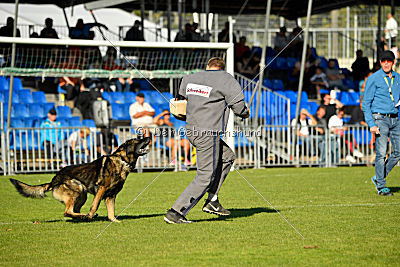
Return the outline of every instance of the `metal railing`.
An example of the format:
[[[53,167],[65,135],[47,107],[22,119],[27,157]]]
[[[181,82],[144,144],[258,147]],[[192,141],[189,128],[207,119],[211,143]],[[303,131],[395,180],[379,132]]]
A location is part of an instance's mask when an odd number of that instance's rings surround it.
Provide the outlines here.
[[[281,166],[315,166],[326,167],[352,165],[368,165],[374,163],[374,140],[367,126],[348,125],[346,131],[342,131],[338,134],[328,129],[324,129],[325,134],[321,134],[318,130],[319,126],[301,126],[307,129],[308,135],[304,136],[299,134],[300,126],[280,126],[265,125],[260,126],[258,130],[262,133],[258,143],[258,167]]]
[[[314,166],[323,167],[365,165],[373,165],[375,156],[374,149],[374,139],[366,126],[349,125],[346,131],[340,132],[335,132],[325,129],[325,134],[320,134],[316,126],[301,126],[307,127],[308,135],[299,136],[300,126],[274,125],[263,125],[256,127],[245,127],[234,131],[235,141],[236,165],[241,168],[255,168],[279,166]],[[119,127],[111,129],[111,137],[117,139],[118,143],[110,141],[107,145],[104,140],[105,133],[99,129],[91,128],[88,135],[84,138],[77,137],[74,150],[68,140],[74,132],[80,132],[82,128],[76,127],[66,127],[62,128],[12,128],[6,131],[6,135],[10,137],[10,142],[5,146],[8,152],[6,165],[2,154],[4,173],[12,174],[40,172],[54,172],[68,165],[92,161],[106,153],[110,153],[116,149],[118,145],[131,138],[142,136],[143,128]],[[149,146],[150,152],[144,157],[140,157],[136,167],[137,171],[162,169],[166,168],[175,171],[191,169],[196,167],[196,152],[194,148],[186,138],[184,128],[177,129],[170,127],[148,127],[152,135],[152,141]],[[53,137],[57,136],[57,142],[44,143],[46,135],[48,140],[54,140]],[[85,142],[87,143],[89,153],[85,154]],[[390,145],[388,154],[393,149]]]

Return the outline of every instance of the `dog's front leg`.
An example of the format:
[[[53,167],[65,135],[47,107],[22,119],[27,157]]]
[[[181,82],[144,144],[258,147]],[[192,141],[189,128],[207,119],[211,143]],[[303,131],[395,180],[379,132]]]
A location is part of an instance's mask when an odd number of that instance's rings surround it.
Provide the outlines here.
[[[89,212],[86,216],[86,218],[90,220],[91,219],[95,216],[94,215],[98,208],[101,200],[106,190],[107,189],[103,186],[100,186],[96,194],[92,203],[91,208]]]
[[[107,197],[105,200],[106,205],[108,213],[108,217],[110,221],[116,222],[120,222],[120,221],[116,219],[115,214],[115,197]]]

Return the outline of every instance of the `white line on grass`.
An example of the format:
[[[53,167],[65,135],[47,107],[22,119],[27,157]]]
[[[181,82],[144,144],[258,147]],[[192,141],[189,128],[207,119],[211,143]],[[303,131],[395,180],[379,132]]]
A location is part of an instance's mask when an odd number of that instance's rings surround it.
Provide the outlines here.
[[[270,201],[263,196],[248,180],[235,168],[234,168],[236,171],[249,185],[251,187],[269,204],[286,222],[304,239],[305,239],[305,237],[291,222],[274,207]]]

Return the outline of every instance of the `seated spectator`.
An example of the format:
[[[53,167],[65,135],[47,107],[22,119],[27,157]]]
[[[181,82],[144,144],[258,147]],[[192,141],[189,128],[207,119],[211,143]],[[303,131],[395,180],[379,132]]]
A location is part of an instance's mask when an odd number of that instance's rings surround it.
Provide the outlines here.
[[[62,140],[62,134],[60,130],[54,129],[55,128],[61,127],[61,123],[58,121],[56,121],[57,117],[57,113],[54,107],[50,109],[47,115],[47,119],[45,120],[41,123],[40,128],[54,128],[52,129],[46,129],[41,131],[41,137],[40,135],[41,142],[43,145],[45,149],[46,157],[49,158],[55,158],[55,153],[57,146],[57,142],[61,140]]]
[[[239,41],[240,42],[235,44],[235,59],[238,61],[242,58],[243,54],[248,51],[249,52],[250,52],[250,48],[246,45],[246,38],[247,37],[243,36],[241,37],[240,37]]]
[[[96,134],[96,136],[97,158],[103,155],[107,155],[113,153],[118,147],[118,141],[116,135],[111,132],[109,128],[103,128],[100,132]]]
[[[241,74],[251,79],[253,79],[256,74],[258,73],[259,63],[255,62],[249,58],[252,56],[251,55],[250,51],[245,51],[247,52],[244,52],[242,57],[236,64],[237,71]]]
[[[316,121],[316,127],[312,130],[314,130],[314,138],[316,138],[317,139],[320,158],[320,162],[323,163],[325,162],[325,144],[324,139],[325,141],[325,135],[327,127],[327,125],[326,121],[324,117],[326,113],[326,108],[323,106],[319,106],[314,117]]]
[[[311,84],[312,84],[315,89],[315,90],[317,97],[318,100],[322,100],[321,99],[320,89],[325,89],[329,87],[326,74],[324,73],[322,68],[320,67],[316,67],[315,73],[310,79]]]
[[[210,40],[206,38],[208,38],[206,34],[202,37],[198,28],[199,24],[197,23],[193,23],[192,26],[192,38],[194,42],[207,41],[209,41]]]
[[[228,21],[224,23],[224,28],[218,35],[218,42],[230,42],[229,37],[229,23]],[[232,42],[235,43],[236,43],[236,37],[234,33],[232,35]]]
[[[328,123],[330,118],[334,115],[336,114],[336,109],[339,109],[343,107],[344,106],[340,101],[336,99],[331,99],[333,98],[329,95],[331,94],[325,94],[322,96],[323,104],[322,102],[321,106],[325,107],[326,113],[325,118],[327,123]]]
[[[143,29],[140,29],[141,23],[139,20],[135,20],[134,24],[127,32],[124,40],[127,41],[145,41],[143,31]]]
[[[67,142],[69,149],[69,158],[68,163],[71,164],[79,164],[87,162],[90,154],[89,153],[89,149],[87,141],[87,137],[89,136],[90,132],[91,131],[87,128],[81,128],[81,129],[74,132],[68,137]]]
[[[328,63],[328,67],[325,71],[326,75],[327,75],[328,79],[329,88],[332,89],[346,90],[349,88],[343,84],[343,80],[345,77],[340,71],[339,69],[335,68],[336,61],[333,59],[329,59]]]
[[[57,33],[55,29],[53,27],[53,20],[50,18],[46,18],[45,23],[46,28],[43,28],[40,34],[40,38],[53,38],[57,39],[59,38]]]
[[[364,156],[361,152],[357,150],[357,144],[352,134],[344,133],[344,132],[348,130],[348,127],[344,126],[343,119],[345,113],[343,108],[339,109],[339,110],[337,115],[333,115],[329,120],[328,125],[328,127],[332,133],[337,135],[341,138],[341,143],[346,145],[350,154],[346,155],[346,160],[350,162],[351,163],[355,163],[356,161],[354,157],[362,158]],[[344,146],[342,146],[342,150],[344,150]]]
[[[306,151],[312,155],[314,154],[314,151],[311,151],[312,140],[310,136],[311,132],[311,127],[309,126],[313,126],[317,124],[317,122],[313,116],[304,108],[302,108],[296,125],[296,120],[292,119],[291,126],[301,126],[298,128],[296,128],[296,134],[302,139],[300,139],[303,143],[304,148],[305,146]]]
[[[75,27],[71,27],[70,29],[69,36],[71,39],[89,39],[89,32],[91,28],[96,26],[98,27],[102,27],[108,30],[108,27],[103,24],[99,23],[85,23],[84,24],[83,19],[78,19]]]
[[[349,122],[349,124],[354,125],[358,125],[358,126],[362,125],[363,126],[367,126],[367,124],[365,121],[364,112],[363,114],[362,107],[362,97],[360,97],[360,105],[359,105],[352,109],[351,118]]]
[[[282,51],[286,46],[288,43],[288,39],[286,35],[286,28],[284,25],[282,28],[281,26],[279,33],[275,36],[274,43],[274,49],[278,52]],[[283,56],[283,53],[280,55]]]
[[[0,30],[0,36],[11,37],[13,37],[13,35],[14,19],[12,17],[8,17],[6,21],[6,26],[1,27]],[[17,27],[16,36],[17,37],[21,37],[20,31]]]
[[[170,149],[171,153],[171,165],[175,165],[176,161],[176,153],[177,147],[175,137],[174,139],[175,133],[174,124],[170,120],[171,115],[167,109],[165,109],[159,114],[153,118],[153,123],[159,127],[159,142],[161,146],[166,146]],[[189,156],[190,148],[190,142],[186,139],[181,139],[179,144],[185,156]],[[190,165],[191,163],[187,158],[185,161],[186,165]]]
[[[155,111],[151,106],[151,105],[146,102],[145,103],[145,98],[143,93],[138,93],[136,96],[136,102],[132,103],[129,109],[129,113],[131,120],[131,125],[134,127],[143,127],[143,133],[144,137],[148,137],[150,136],[150,132],[146,126],[150,126],[154,125],[153,122],[153,116],[155,115]]]
[[[361,50],[357,50],[356,53],[356,59],[353,63],[351,67],[353,72],[352,71],[353,78],[355,81],[359,81],[363,79],[370,71],[369,66],[369,61],[367,57],[363,57],[363,51]]]

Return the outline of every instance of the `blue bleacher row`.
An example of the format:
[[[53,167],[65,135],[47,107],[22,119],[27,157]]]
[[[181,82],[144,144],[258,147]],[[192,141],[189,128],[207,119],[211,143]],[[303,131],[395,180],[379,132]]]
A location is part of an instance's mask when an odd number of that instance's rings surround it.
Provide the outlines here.
[[[279,124],[287,124],[287,105],[285,105],[283,101],[275,104],[276,100],[272,92],[267,91],[263,91],[261,95],[261,99],[259,107],[259,117],[265,119],[265,124],[269,124],[276,125],[276,122],[282,122]],[[343,91],[337,94],[337,99],[345,105],[355,106],[360,104],[359,100],[360,96],[359,92],[351,92]],[[290,101],[290,119],[294,119],[296,111],[297,98],[298,94],[294,91],[289,90],[287,91],[276,91],[274,92],[287,97]],[[302,92],[300,108],[306,108],[311,114],[315,114],[319,106],[315,101],[309,101],[306,92]],[[254,118],[255,114],[255,110],[257,105],[257,99],[255,99],[251,107],[251,118]],[[251,91],[245,91],[244,94],[246,102],[249,102],[251,95]],[[327,90],[321,90],[322,94],[327,94],[330,92]]]
[[[279,56],[275,58],[276,54],[276,51],[270,47],[267,47],[266,54],[266,64],[268,67],[268,69],[283,71],[288,71],[288,80],[293,80],[290,74],[294,68],[296,63],[299,59],[292,57],[281,57]],[[275,91],[281,91],[285,90],[284,84],[282,80],[276,79],[271,80],[266,78],[263,81],[263,85]],[[324,69],[328,68],[328,61],[325,57],[317,55],[315,48],[311,48],[312,54],[315,59],[319,61],[318,65]],[[352,89],[357,89],[359,84],[351,79],[346,78],[342,80],[345,85]],[[351,74],[349,70],[345,68],[339,68],[339,64],[337,60],[338,59],[334,59],[336,63],[335,68],[341,70],[342,74],[346,75]],[[257,53],[261,56],[261,47],[252,47],[251,52]]]

